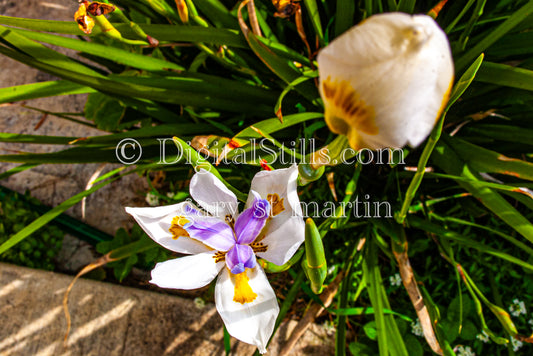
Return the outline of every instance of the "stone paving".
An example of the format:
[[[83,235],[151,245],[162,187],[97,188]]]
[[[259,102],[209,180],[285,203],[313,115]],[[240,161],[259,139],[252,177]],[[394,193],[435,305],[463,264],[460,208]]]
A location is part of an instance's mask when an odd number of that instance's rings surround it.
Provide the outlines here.
[[[162,355],[224,355],[222,323],[213,304],[208,304],[200,310],[192,300],[168,295],[83,279],[78,280],[71,292],[69,303],[72,325],[66,348],[62,345],[66,327],[66,321],[62,306],[63,295],[72,278],[71,276],[19,267],[0,263],[0,356],[20,355],[24,356],[125,355],[129,356]],[[320,326],[312,325],[299,341],[291,355],[327,356],[333,354],[333,338]],[[283,323],[266,354],[275,356],[297,322]],[[252,355],[255,348],[232,338],[232,355]]]

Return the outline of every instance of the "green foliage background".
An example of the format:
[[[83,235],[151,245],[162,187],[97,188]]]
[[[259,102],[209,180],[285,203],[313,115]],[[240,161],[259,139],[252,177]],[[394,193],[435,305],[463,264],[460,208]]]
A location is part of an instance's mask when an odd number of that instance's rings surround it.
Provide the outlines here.
[[[373,201],[389,201],[394,208],[394,219],[356,219],[337,205],[335,217],[317,220],[329,267],[326,283],[330,283],[340,272],[346,273],[335,301],[327,310],[336,327],[336,354],[420,355],[430,350],[424,340],[411,334],[409,325],[417,317],[404,289],[390,285],[388,278],[399,271],[397,255],[408,255],[444,355],[461,354],[457,346],[468,345],[478,354],[514,354],[510,336],[524,341],[532,332],[526,316],[512,317],[506,312],[516,297],[532,306],[533,236],[532,214],[533,72],[533,0],[458,0],[447,3],[436,20],[449,36],[456,67],[456,81],[449,105],[427,143],[416,149],[405,149],[406,165],[353,164],[326,168],[326,173],[334,172],[334,185],[340,201],[346,202],[369,195]],[[438,1],[392,0],[301,0],[302,18],[311,54],[298,34],[294,20],[272,16],[276,10],[269,0],[254,0],[262,37],[242,29],[238,20],[237,3],[227,0],[186,0],[190,20],[183,24],[172,0],[116,1],[122,11],[108,16],[122,37],[110,38],[96,26],[92,34],[85,37],[74,22],[32,20],[0,16],[0,53],[62,79],[0,89],[0,104],[49,96],[89,93],[83,124],[109,131],[109,135],[83,138],[0,133],[0,142],[70,145],[57,153],[0,155],[0,161],[22,163],[18,167],[1,175],[1,179],[40,164],[106,162],[116,163],[115,146],[123,138],[136,138],[143,146],[143,157],[132,169],[119,168],[99,178],[93,187],[69,199],[32,222],[0,245],[0,253],[8,253],[34,232],[86,196],[127,174],[165,170],[168,181],[177,184],[191,178],[191,167],[210,166],[241,199],[263,157],[278,168],[277,156],[249,157],[243,165],[222,164],[216,168],[186,143],[197,135],[208,135],[222,147],[231,139],[250,151],[255,139],[270,138],[273,147],[292,147],[297,153],[285,152],[298,160],[304,148],[294,140],[314,138],[318,148],[335,140],[323,121],[323,107],[313,80],[317,77],[315,58],[317,50],[371,14],[392,11],[427,13]],[[308,302],[319,303],[297,263],[288,272],[294,281],[285,294],[280,321],[294,304],[301,287]],[[322,203],[333,199],[325,176],[301,188],[301,200]],[[127,267],[115,270],[120,280],[133,262],[129,257],[154,246],[128,239],[126,234],[117,248]],[[159,162],[160,137],[178,137],[167,142],[168,161],[177,161],[168,166]],[[48,44],[73,49],[89,61],[84,63],[48,48]],[[144,42],[143,31],[161,42],[156,48],[131,43]],[[79,113],[55,114],[67,120],[79,121]],[[483,329],[492,339],[486,344],[475,338]],[[404,166],[417,166],[417,172],[404,170]],[[274,115],[282,108],[283,123]],[[364,248],[357,249],[359,240],[365,239]],[[245,8],[242,20],[249,22]],[[532,350],[528,344],[518,351]],[[192,158],[187,163],[182,152]]]

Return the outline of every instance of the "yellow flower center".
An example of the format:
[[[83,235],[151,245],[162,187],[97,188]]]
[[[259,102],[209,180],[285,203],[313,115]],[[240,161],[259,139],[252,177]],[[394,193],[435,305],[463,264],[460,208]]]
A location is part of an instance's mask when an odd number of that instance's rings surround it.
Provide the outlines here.
[[[242,304],[249,303],[255,300],[257,296],[253,291],[249,284],[249,278],[247,277],[246,271],[239,274],[234,275],[235,280],[234,295],[233,301],[237,302]]]
[[[187,231],[182,227],[190,221],[185,218],[186,217],[181,216],[177,216],[173,218],[170,229],[169,230],[172,234],[173,239],[177,239],[181,236],[184,236],[189,237],[189,235]]]

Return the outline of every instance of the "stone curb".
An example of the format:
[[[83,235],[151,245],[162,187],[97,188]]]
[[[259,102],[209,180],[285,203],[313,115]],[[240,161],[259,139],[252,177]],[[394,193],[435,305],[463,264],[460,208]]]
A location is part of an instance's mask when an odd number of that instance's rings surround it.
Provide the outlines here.
[[[23,355],[65,355],[133,355],[224,355],[222,323],[213,304],[209,304],[200,310],[192,300],[113,284],[83,279],[78,280],[71,292],[69,303],[72,325],[67,348],[63,348],[63,339],[66,329],[66,321],[62,307],[63,294],[73,277],[65,275],[0,263],[0,356]],[[333,341],[320,326],[312,325],[296,346],[292,355],[333,355]],[[295,320],[282,324],[266,355],[277,355],[284,341],[296,324]],[[252,355],[256,348],[232,338],[232,355]]]

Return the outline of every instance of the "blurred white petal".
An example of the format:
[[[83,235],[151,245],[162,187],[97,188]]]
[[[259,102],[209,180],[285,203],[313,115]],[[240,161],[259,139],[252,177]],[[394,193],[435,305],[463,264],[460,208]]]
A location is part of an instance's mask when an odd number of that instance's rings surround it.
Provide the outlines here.
[[[428,136],[446,103],[453,83],[454,69],[449,43],[446,35],[431,17],[424,15],[410,15],[402,13],[386,13],[372,16],[334,40],[320,52],[317,58],[320,77],[320,92],[324,101],[326,121],[331,131],[347,136],[351,146],[355,149],[367,148],[376,149],[388,147],[399,148],[406,145],[417,146]]]

